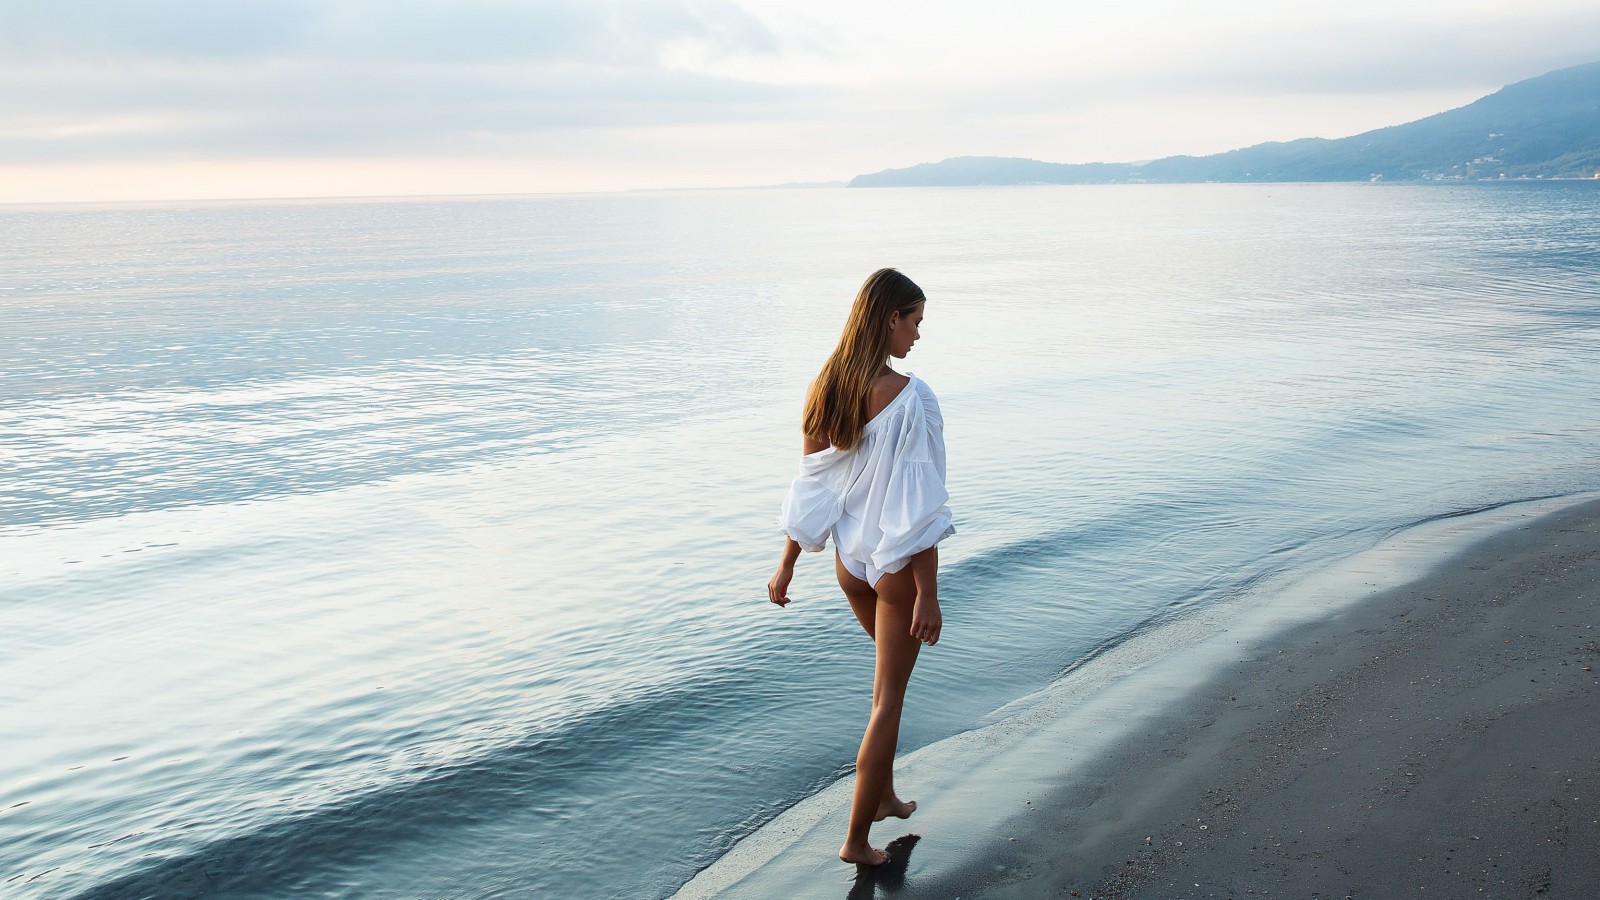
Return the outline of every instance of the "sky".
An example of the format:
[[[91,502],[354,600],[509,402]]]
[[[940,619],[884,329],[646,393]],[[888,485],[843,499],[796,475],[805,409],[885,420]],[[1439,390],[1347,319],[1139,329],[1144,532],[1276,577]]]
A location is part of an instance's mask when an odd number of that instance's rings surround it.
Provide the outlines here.
[[[1126,161],[1213,153],[1270,140],[1345,136],[1462,106],[1509,83],[1600,58],[1600,0],[1205,0],[987,0],[979,2],[837,0],[8,0],[0,6],[0,203],[223,198],[573,192],[716,187],[847,180],[857,174],[965,155],[1022,156],[1054,162]]]

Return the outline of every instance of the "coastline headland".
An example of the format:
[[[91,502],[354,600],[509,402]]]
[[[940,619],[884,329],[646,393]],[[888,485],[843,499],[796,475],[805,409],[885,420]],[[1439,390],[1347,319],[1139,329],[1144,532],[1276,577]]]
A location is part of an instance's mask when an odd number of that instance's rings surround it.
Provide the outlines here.
[[[1143,162],[1054,163],[1024,158],[969,156],[858,175],[850,181],[850,187],[965,186],[989,185],[1237,182],[1241,183],[1415,181],[1450,183],[1526,179],[1576,180],[1600,178],[1600,117],[1595,116],[1600,97],[1600,62],[1590,62],[1516,82],[1467,105],[1413,121],[1336,139],[1311,137],[1263,143],[1204,156],[1170,156]]]
[[[803,897],[1195,897],[1600,896],[1600,745],[1593,739],[1600,721],[1600,498],[1588,495],[1521,502],[1421,523],[1331,567],[1257,585],[1243,595],[1130,638],[1005,711],[995,723],[924,748],[901,759],[897,780],[922,803],[885,868],[861,874],[833,859],[850,797],[847,778],[790,809],[749,837],[679,890],[678,898]]]

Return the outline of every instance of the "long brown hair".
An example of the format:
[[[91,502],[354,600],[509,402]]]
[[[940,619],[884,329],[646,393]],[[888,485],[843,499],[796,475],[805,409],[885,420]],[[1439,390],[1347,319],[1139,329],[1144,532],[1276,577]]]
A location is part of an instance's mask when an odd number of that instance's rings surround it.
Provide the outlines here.
[[[870,275],[860,288],[837,346],[810,387],[803,416],[803,427],[805,435],[827,440],[838,450],[849,450],[858,443],[868,420],[868,402],[872,384],[889,355],[889,321],[894,312],[909,316],[926,299],[923,291],[910,279],[893,268],[883,268]]]

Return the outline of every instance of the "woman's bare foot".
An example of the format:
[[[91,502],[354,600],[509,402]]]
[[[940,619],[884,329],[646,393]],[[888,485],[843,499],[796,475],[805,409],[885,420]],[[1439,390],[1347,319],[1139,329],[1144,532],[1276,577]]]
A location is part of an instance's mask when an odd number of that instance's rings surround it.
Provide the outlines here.
[[[880,866],[887,862],[890,858],[888,853],[864,843],[858,846],[846,843],[839,851],[839,857],[843,862],[872,867]]]
[[[917,801],[903,801],[897,798],[891,798],[881,802],[879,807],[874,816],[874,822],[882,821],[886,818],[891,816],[902,819],[908,818],[917,808]]]

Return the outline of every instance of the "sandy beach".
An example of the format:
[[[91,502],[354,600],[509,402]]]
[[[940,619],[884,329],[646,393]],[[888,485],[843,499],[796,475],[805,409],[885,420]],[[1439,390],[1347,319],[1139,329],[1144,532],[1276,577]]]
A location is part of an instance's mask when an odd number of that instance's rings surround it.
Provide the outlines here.
[[[1273,615],[1222,608],[1131,641],[1064,679],[1048,700],[982,729],[902,759],[900,782],[918,785],[923,802],[888,866],[860,875],[826,858],[838,842],[849,779],[765,826],[683,889],[683,897],[1175,898],[1600,897],[1600,522],[1600,500],[1540,504],[1434,524],[1435,537],[1406,537],[1283,594]]]
[[[1103,762],[1100,790],[1051,796],[1039,824],[1013,844],[1030,862],[1024,872],[976,886],[967,896],[1021,898],[1070,896],[1131,898],[1290,897],[1600,897],[1600,502],[1589,502],[1495,534],[1427,577],[1283,636],[1276,651],[1216,676],[1185,714],[1163,719]]]

